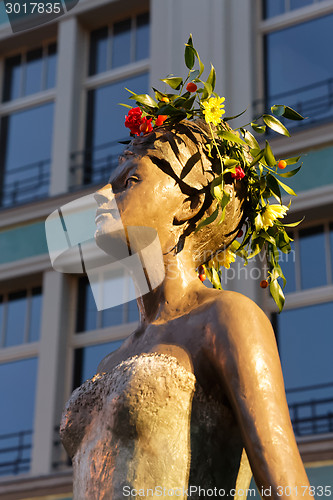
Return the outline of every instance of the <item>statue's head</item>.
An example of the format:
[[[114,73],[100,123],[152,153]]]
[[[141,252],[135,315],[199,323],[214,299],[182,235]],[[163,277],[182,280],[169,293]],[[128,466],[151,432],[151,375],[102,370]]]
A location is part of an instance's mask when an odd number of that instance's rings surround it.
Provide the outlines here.
[[[152,132],[140,137],[134,138],[119,158],[119,166],[112,174],[109,183],[95,195],[99,206],[98,212],[96,238],[97,244],[103,249],[107,248],[111,232],[115,232],[115,203],[124,228],[131,226],[151,227],[157,231],[163,253],[180,252],[185,248],[193,253],[195,266],[205,263],[220,251],[225,249],[236,237],[243,220],[243,215],[247,192],[246,179],[237,180],[228,173],[225,177],[225,189],[230,195],[230,200],[226,207],[225,218],[221,224],[221,215],[213,222],[196,231],[200,222],[208,217],[215,211],[217,204],[211,193],[210,184],[220,174],[220,161],[216,154],[210,152],[207,146],[211,141],[208,126],[203,120],[189,121],[184,120],[172,126],[158,127]]]

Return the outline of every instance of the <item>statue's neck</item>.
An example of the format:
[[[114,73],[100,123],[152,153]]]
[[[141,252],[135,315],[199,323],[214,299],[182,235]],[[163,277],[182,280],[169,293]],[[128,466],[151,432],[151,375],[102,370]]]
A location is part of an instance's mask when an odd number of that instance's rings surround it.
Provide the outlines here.
[[[153,323],[165,322],[185,314],[191,310],[198,303],[198,297],[204,290],[202,283],[199,280],[191,254],[181,252],[176,255],[170,255],[164,256],[165,277],[162,283],[152,291],[138,298],[138,304],[142,323]]]

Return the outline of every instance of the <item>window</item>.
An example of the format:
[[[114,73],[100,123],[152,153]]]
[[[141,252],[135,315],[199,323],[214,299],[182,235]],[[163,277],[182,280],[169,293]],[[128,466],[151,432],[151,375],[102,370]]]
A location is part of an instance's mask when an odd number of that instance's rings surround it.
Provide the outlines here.
[[[147,93],[149,88],[149,52],[150,36],[149,13],[145,13],[132,17],[127,18],[108,26],[104,26],[90,33],[89,73],[85,85],[87,92],[87,108],[86,117],[85,146],[84,151],[73,152],[71,161],[72,187],[83,184],[90,184],[105,183],[109,177],[112,170],[117,164],[119,154],[124,147],[118,142],[128,139],[128,134],[124,126],[126,109],[118,104],[127,103],[135,105],[134,101],[128,101],[130,94],[124,88],[133,89],[138,93]]]
[[[129,18],[116,23],[111,26],[107,26],[91,32],[89,74],[94,75],[138,61],[145,59],[149,57],[149,14],[145,13],[135,17]]]
[[[74,384],[73,389],[81,385],[85,381],[93,377],[96,373],[98,365],[105,356],[119,348],[123,342],[123,340],[116,341],[80,348],[75,350],[75,357],[74,364],[75,368],[74,375]]]
[[[2,407],[5,411],[0,412],[0,426],[1,430],[0,439],[0,475],[17,474],[29,471],[30,467],[32,443],[35,400],[38,358],[30,358],[8,363],[0,363],[0,398]]]
[[[29,344],[37,343],[40,337],[42,302],[42,290],[39,285],[0,294],[0,398],[2,407],[5,411],[0,412],[0,475],[17,474],[29,471],[33,438],[33,428],[35,399],[38,363],[38,347],[31,346],[28,358],[25,347]]]
[[[285,291],[286,297],[286,305],[282,313],[274,316],[274,320],[285,383],[287,399],[294,428],[296,435],[304,435],[333,432],[333,375],[331,357],[333,346],[332,324],[333,312],[333,289],[332,284],[333,250],[333,225],[327,221],[289,232],[294,240],[290,255],[281,254],[282,268],[287,280]]]
[[[135,300],[127,301],[127,297],[133,296],[130,291],[131,281],[120,274],[114,281],[114,287],[110,287],[116,295],[122,294],[124,297],[124,303],[114,307],[100,311],[97,310],[89,282],[87,278],[82,278],[79,280],[78,295],[77,332],[80,333],[86,331],[98,329],[138,321],[139,317],[137,305]]]
[[[49,185],[49,176],[53,126],[54,104],[54,88],[56,81],[56,65],[57,59],[56,44],[52,44],[37,48],[24,53],[9,57],[5,61],[3,92],[3,101],[5,107],[0,108],[1,122],[0,145],[0,205],[4,207],[27,202],[47,196]],[[40,97],[38,105],[32,105],[30,99],[38,93]],[[20,98],[25,98],[24,101],[16,101]],[[45,94],[41,93],[47,90],[50,92]]]
[[[4,85],[3,96],[3,102],[9,101],[55,87],[56,79],[56,69],[57,55],[56,44],[53,43],[47,46],[31,50],[23,54],[16,55],[8,58],[5,61]]]
[[[40,286],[35,288],[27,289],[7,294],[0,295],[0,338],[1,340],[0,347],[8,347],[38,341],[40,334],[41,308],[42,300],[42,294]]]
[[[278,343],[285,383],[288,402],[295,433],[299,435],[333,432],[333,376],[331,355],[333,350],[332,320],[333,314],[333,302],[320,304],[284,311],[277,317]]]
[[[263,12],[264,18],[269,18],[286,13],[293,10],[298,9],[314,4],[324,0],[263,0]]]

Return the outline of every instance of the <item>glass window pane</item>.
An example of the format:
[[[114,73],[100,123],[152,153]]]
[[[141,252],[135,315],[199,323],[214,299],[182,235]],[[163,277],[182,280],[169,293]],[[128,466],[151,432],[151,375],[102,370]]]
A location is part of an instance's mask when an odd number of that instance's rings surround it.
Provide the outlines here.
[[[295,405],[291,410],[291,415],[295,420],[295,414],[299,418],[308,419],[299,423],[298,433],[327,432],[329,421],[325,418],[333,409],[333,373],[332,368],[333,334],[332,320],[333,314],[333,303],[327,303],[283,312],[277,316],[278,326],[278,341],[288,401],[290,405]],[[321,420],[313,421],[314,416],[322,416]],[[325,399],[330,399],[328,403],[319,402]]]
[[[89,91],[89,111],[87,119],[87,142],[86,165],[86,182],[105,182],[109,178],[111,170],[117,163],[119,154],[125,147],[117,142],[123,140],[128,138],[127,130],[124,125],[126,110],[117,103],[128,103],[129,93],[125,90],[125,86],[130,89],[134,88],[137,93],[146,93],[148,89],[148,73],[143,74]]]
[[[113,30],[112,49],[112,68],[114,68],[125,65],[131,62],[131,19],[128,19],[114,24]]]
[[[304,289],[327,285],[326,260],[325,243],[324,230],[322,226],[299,231],[300,238],[299,242],[300,250],[301,280],[301,287]]]
[[[287,281],[285,288],[283,289],[284,293],[296,292],[295,266],[296,256],[295,251],[295,247],[294,242],[291,242],[291,251],[288,255],[281,252],[279,254],[279,262],[281,266],[284,275]]]
[[[46,61],[46,83],[45,85],[46,89],[54,88],[56,85],[57,62],[57,45],[55,44],[51,44],[48,48],[48,53]]]
[[[128,322],[132,322],[139,321],[139,311],[136,300],[131,300],[133,301],[128,302],[127,307],[127,320]]]
[[[17,433],[25,431],[32,431],[33,427],[36,386],[37,369],[38,361],[36,357],[15,362],[0,364],[0,399],[2,407],[6,410],[0,412],[0,422],[1,436],[7,436],[7,438],[0,439],[0,449],[13,448],[12,452],[0,453],[0,475],[18,473],[28,471],[30,466],[32,434],[27,432],[19,436]],[[23,445],[27,446],[22,457],[20,455],[19,448],[20,438]],[[13,433],[14,435],[8,436]]]
[[[264,18],[268,18],[276,16],[284,13],[285,11],[285,0],[263,0],[263,6]]]
[[[2,346],[3,333],[4,329],[3,320],[4,319],[3,314],[4,309],[3,298],[4,297],[0,296],[0,349]]]
[[[313,4],[314,0],[290,0],[290,9],[292,10],[301,8],[305,6]]]
[[[144,59],[149,57],[150,30],[149,19],[149,13],[144,13],[146,14],[139,15],[136,20],[136,29],[135,52],[135,59],[138,60]]]
[[[41,317],[42,305],[42,291],[40,287],[32,289],[32,295],[30,299],[30,314],[29,337],[29,342],[34,342],[39,340],[40,336]]]
[[[5,347],[11,346],[18,345],[23,343],[25,339],[25,333],[27,313],[27,304],[26,291],[23,291],[9,294],[7,306],[7,316],[5,336]]]
[[[97,327],[97,309],[96,305],[91,289],[89,282],[87,278],[80,278],[78,286],[78,298],[77,321],[77,329],[76,329],[78,333],[83,332],[89,330],[95,330]]]
[[[289,28],[271,33],[266,36],[266,57],[267,107],[275,103],[277,99],[294,108],[310,119],[306,122],[332,117],[333,112],[330,106],[331,92],[331,80],[333,76],[333,55],[322,48],[333,46],[333,32],[332,28],[333,18],[332,14],[304,23],[295,25]]]
[[[82,384],[86,380],[92,378],[96,374],[97,368],[102,359],[109,353],[114,351],[120,347],[124,340],[115,341],[92,346],[88,346],[80,349],[76,349],[75,354],[74,383],[74,388]]]
[[[54,103],[50,103],[17,112],[3,118],[1,130],[2,134],[1,140],[4,145],[2,153],[2,161],[5,171],[2,202],[4,206],[12,205],[18,202],[23,202],[48,195],[49,172],[53,124],[53,117]]]
[[[97,74],[103,72],[107,70],[107,59],[108,35],[108,27],[103,27],[103,28],[96,30],[91,33],[90,46],[90,54],[89,71],[89,75]]]
[[[5,62],[4,83],[3,100],[7,101],[15,99],[21,96],[21,82],[22,76],[21,55],[20,55],[9,58],[7,58]]]
[[[332,276],[331,278],[333,283],[333,223],[331,223],[330,226],[329,236],[330,238],[330,252],[331,264]]]
[[[41,91],[42,87],[42,81],[43,59],[42,48],[30,51],[27,54],[26,66],[25,71],[25,84],[24,95],[29,95]]]

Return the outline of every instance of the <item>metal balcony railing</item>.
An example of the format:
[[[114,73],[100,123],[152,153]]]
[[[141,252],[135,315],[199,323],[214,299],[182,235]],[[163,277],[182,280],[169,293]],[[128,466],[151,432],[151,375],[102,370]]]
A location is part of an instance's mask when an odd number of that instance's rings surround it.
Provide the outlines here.
[[[262,99],[258,99],[253,102],[253,116],[257,117],[267,112],[273,104],[284,104],[289,106],[308,119],[301,121],[292,121],[282,118],[281,121],[289,128],[303,128],[311,125],[328,122],[333,120],[333,77],[313,84],[308,85],[285,92],[269,96],[269,95]]]
[[[119,154],[124,149],[124,145],[119,143],[119,141],[111,141],[92,148],[88,148],[82,151],[78,151],[71,154],[70,163],[70,190],[74,190],[86,185],[93,185],[107,182],[113,169],[117,168]],[[126,141],[128,137],[122,140]]]
[[[286,390],[287,397],[289,404],[290,415],[294,430],[296,436],[312,435],[333,432],[333,382],[331,383],[316,385],[293,389]],[[324,397],[317,397],[316,393],[318,394],[324,390]],[[305,394],[302,401],[302,393],[310,392],[311,396]],[[298,401],[291,401],[295,399],[301,399]]]
[[[0,435],[0,476],[9,475],[17,475],[30,470],[32,442],[32,437],[33,433],[31,429],[14,433]]]
[[[50,158],[9,170],[5,173],[1,188],[0,189],[0,207],[6,207],[13,206],[20,204],[26,203],[47,197],[49,192],[50,172]]]

